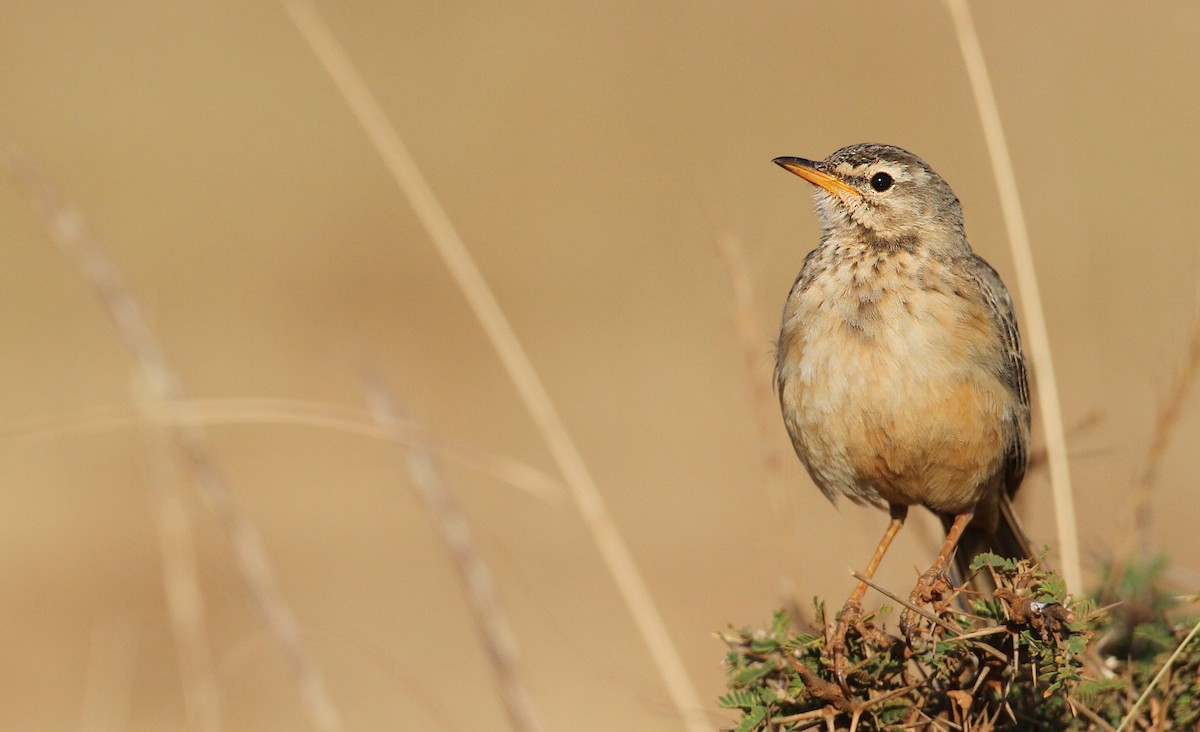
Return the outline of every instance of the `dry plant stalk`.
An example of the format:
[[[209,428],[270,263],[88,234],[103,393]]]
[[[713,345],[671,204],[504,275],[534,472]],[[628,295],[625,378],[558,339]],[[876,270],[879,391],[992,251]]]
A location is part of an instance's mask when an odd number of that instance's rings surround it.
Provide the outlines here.
[[[1197,635],[1200,630],[1200,621],[1197,621],[1183,641],[1178,645],[1149,684],[1142,691],[1117,729],[1117,732],[1121,732],[1130,726],[1136,718],[1141,706],[1164,678],[1184,650]]]
[[[396,435],[378,424],[370,415],[362,410],[334,404],[287,399],[261,398],[215,398],[211,399],[187,399],[185,405],[197,426],[262,424],[299,426],[326,429],[373,439],[395,441]],[[472,445],[437,434],[416,423],[406,423],[405,435],[415,435],[432,451],[441,457],[491,476],[551,505],[561,505],[563,493],[562,483],[529,464],[480,449]],[[43,440],[64,435],[103,432],[149,421],[158,425],[170,425],[171,416],[144,410],[136,412],[123,405],[112,405],[41,417],[7,425],[0,433],[5,439]]]
[[[682,722],[693,732],[710,730],[704,709],[666,625],[588,467],[508,319],[467,248],[406,147],[354,65],[312,3],[305,0],[282,0],[297,28],[334,83],[415,212],[478,320],[557,463],[595,544],[646,645]]]
[[[1159,469],[1175,431],[1183,405],[1200,369],[1200,289],[1197,290],[1197,310],[1182,363],[1178,366],[1175,376],[1159,408],[1144,466],[1133,488],[1131,499],[1131,520],[1119,538],[1103,592],[1115,592],[1130,564],[1146,560],[1154,553],[1152,502]]]
[[[303,639],[294,615],[281,590],[258,533],[246,513],[237,504],[211,454],[207,438],[189,411],[184,390],[114,261],[88,229],[80,212],[60,198],[30,159],[11,143],[5,151],[5,162],[18,184],[25,190],[35,210],[44,217],[51,236],[63,253],[77,266],[115,324],[118,337],[129,354],[149,400],[153,400],[171,427],[171,438],[199,494],[214,513],[231,544],[254,605],[261,612],[294,677],[302,703],[314,726],[323,732],[338,732],[342,727],[340,716],[331,702],[318,669]]]
[[[1200,369],[1200,290],[1197,294],[1197,310],[1184,358],[1160,407],[1155,424],[1145,466],[1133,491],[1132,502],[1134,545],[1141,554],[1148,556],[1153,550],[1152,494],[1158,471],[1177,424],[1183,405]]]
[[[997,104],[967,0],[946,0],[974,95],[995,177],[1013,257],[1017,288],[1020,294],[1031,362],[1038,381],[1037,397],[1044,428],[1051,484],[1054,497],[1057,533],[1065,580],[1072,589],[1080,592],[1083,586],[1078,534],[1069,469],[1065,430],[1044,309],[1041,302],[1033,257],[1013,168]]]
[[[775,437],[780,434],[778,410],[767,371],[764,367],[764,343],[758,317],[759,307],[753,282],[739,238],[727,225],[715,228],[716,248],[729,278],[733,297],[734,324],[751,393],[756,428],[759,434],[760,456],[763,472],[767,481],[768,494],[774,508],[785,516],[794,517],[796,513],[792,492],[783,484],[782,473],[783,454]]]
[[[394,434],[395,441],[406,446],[406,459],[413,484],[438,523],[449,554],[462,582],[506,710],[513,729],[519,732],[540,732],[544,729],[519,672],[517,644],[507,617],[495,593],[491,574],[476,545],[467,519],[445,482],[428,446],[420,435],[409,432],[410,420],[403,417],[391,394],[380,383],[368,382],[367,395],[376,419],[381,426]]]
[[[184,479],[172,448],[169,424],[159,412],[162,403],[154,398],[135,375],[131,389],[134,402],[142,417],[140,423],[146,448],[142,451],[146,481],[155,493],[154,515],[162,559],[163,586],[180,668],[187,729],[197,732],[219,732],[222,728],[220,698],[208,633],[203,596],[198,574],[192,516],[180,486]]]

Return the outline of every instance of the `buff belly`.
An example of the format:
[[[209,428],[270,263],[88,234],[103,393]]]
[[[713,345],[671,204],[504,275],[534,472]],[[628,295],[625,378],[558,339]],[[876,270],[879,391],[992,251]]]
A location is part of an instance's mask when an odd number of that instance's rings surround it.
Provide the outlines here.
[[[969,333],[972,328],[991,327],[971,306],[948,293],[923,293],[917,309],[897,291],[871,302],[869,318],[860,302],[842,299],[843,307],[831,306],[818,287],[801,298],[780,344],[779,386],[785,421],[797,452],[820,489],[832,500],[842,494],[856,503],[922,505],[952,514],[970,509],[1001,480],[1004,453],[1010,443],[1012,394],[995,376],[983,368],[969,344],[996,342],[994,335]]]

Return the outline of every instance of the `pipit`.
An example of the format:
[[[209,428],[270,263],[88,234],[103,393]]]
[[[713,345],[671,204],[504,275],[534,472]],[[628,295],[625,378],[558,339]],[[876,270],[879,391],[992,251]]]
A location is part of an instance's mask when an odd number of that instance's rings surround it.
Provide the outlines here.
[[[1030,545],[1010,504],[1026,470],[1030,425],[1027,377],[1012,303],[1000,276],[968,245],[960,202],[948,184],[925,162],[907,150],[880,144],[857,144],[840,149],[821,162],[785,156],[773,161],[812,184],[822,231],[819,246],[808,255],[787,299],[777,349],[775,376],[784,421],[796,452],[825,497],[889,508],[891,520],[863,575],[871,579],[912,505],[923,505],[941,517],[947,533],[943,548],[911,594],[913,604],[929,603],[949,588],[946,567],[958,548],[956,563],[962,573],[976,554],[985,550],[1012,557],[1033,557]],[[845,687],[845,635],[852,624],[863,632],[860,603],[868,586],[861,581],[845,604],[831,642],[835,671]],[[913,617],[907,613],[901,624],[907,634]]]

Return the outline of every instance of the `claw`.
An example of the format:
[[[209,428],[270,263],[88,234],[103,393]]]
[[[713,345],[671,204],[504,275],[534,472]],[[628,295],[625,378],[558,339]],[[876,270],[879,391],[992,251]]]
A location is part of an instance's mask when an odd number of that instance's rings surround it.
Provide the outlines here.
[[[952,589],[950,579],[944,569],[939,563],[935,563],[931,568],[921,575],[909,598],[911,604],[918,606],[936,601],[941,598]],[[910,608],[905,610],[901,617],[900,627],[906,639],[911,644],[912,638],[917,626],[917,613]]]
[[[830,641],[830,647],[834,674],[839,686],[846,695],[850,694],[847,680],[848,664],[845,656],[846,652],[846,636],[851,625],[857,627],[862,624],[862,611],[860,603],[856,599],[852,598],[846,602],[838,616],[838,621]]]
[[[834,672],[841,690],[846,696],[850,693],[847,682],[848,666],[846,659],[846,636],[851,624],[857,629],[865,642],[878,641],[881,634],[875,632],[863,622],[860,602],[868,587],[867,582],[861,579],[843,607],[833,634],[828,644]],[[867,579],[873,577],[890,544],[904,523],[908,508],[904,505],[894,504],[890,506],[891,520],[864,574]]]
[[[906,609],[902,614],[900,620],[900,629],[908,645],[912,646],[914,637],[917,627],[917,617],[915,612],[910,609]]]

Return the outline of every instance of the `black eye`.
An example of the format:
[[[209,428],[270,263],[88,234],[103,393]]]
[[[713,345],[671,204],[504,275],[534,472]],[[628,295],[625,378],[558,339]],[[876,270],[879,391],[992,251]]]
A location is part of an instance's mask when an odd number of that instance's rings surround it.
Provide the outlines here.
[[[887,190],[893,185],[894,181],[893,177],[887,173],[883,172],[878,172],[870,179],[870,184],[873,189],[878,192],[883,192]]]

